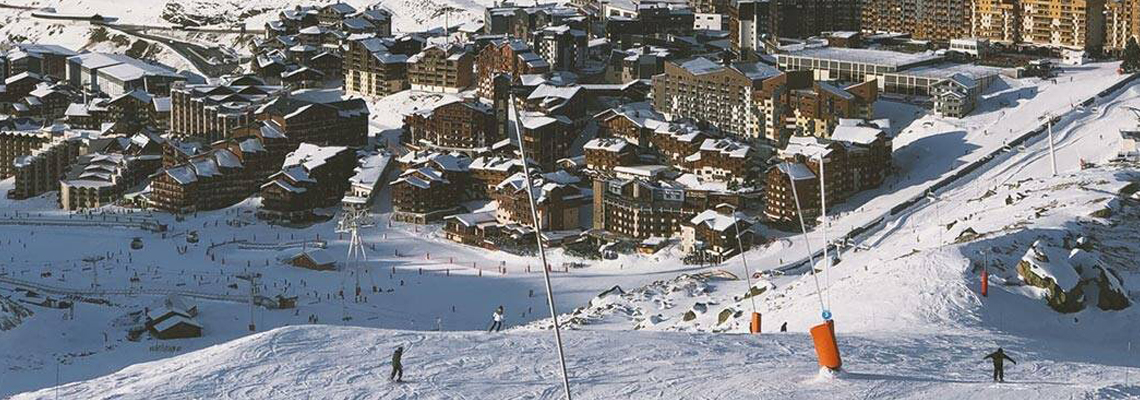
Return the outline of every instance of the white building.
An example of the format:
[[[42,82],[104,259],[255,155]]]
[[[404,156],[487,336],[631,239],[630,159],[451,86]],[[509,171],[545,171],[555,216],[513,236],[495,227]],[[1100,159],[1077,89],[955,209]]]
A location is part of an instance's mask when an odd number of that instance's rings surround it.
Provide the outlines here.
[[[72,85],[96,92],[101,92],[113,97],[137,90],[142,90],[148,93],[165,95],[169,93],[171,84],[176,81],[186,81],[185,77],[166,67],[149,63],[120,54],[86,53],[67,58],[67,79]]]
[[[694,30],[726,30],[726,26],[727,20],[723,14],[709,13],[695,13],[694,24]]]

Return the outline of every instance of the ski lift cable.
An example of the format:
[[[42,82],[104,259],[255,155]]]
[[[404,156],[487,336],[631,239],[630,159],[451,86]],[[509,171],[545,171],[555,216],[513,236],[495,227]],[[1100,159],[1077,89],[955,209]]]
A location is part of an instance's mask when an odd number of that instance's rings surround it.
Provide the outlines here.
[[[796,187],[795,181],[789,174],[789,180],[796,206],[797,214],[801,227],[802,234],[809,258],[809,266],[814,282],[821,310],[826,315],[827,313],[824,303],[818,277],[815,271],[814,256],[807,234],[801,206]],[[825,315],[824,319],[828,319]]]
[[[520,116],[516,107],[514,92],[509,95],[509,106],[514,111],[516,132],[518,141],[519,155],[523,166],[524,180],[526,184],[528,201],[530,205],[535,237],[541,259],[549,309],[553,324],[554,331],[566,400],[572,400],[563,345],[550,276],[550,270],[542,241],[541,230],[530,169],[526,159],[525,144]]]

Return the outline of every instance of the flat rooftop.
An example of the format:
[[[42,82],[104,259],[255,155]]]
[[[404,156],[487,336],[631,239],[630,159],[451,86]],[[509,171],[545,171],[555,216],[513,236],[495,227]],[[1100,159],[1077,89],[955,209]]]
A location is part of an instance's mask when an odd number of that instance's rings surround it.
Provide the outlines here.
[[[945,62],[937,64],[925,65],[898,72],[902,74],[947,79],[956,74],[961,73],[974,79],[979,80],[987,77],[1000,75],[1002,69],[993,67],[969,64]]]
[[[906,53],[883,50],[825,47],[819,48],[809,48],[787,52],[778,56],[790,56],[868,64],[893,67],[901,70],[913,65],[939,60],[943,57],[932,52],[916,53]]]

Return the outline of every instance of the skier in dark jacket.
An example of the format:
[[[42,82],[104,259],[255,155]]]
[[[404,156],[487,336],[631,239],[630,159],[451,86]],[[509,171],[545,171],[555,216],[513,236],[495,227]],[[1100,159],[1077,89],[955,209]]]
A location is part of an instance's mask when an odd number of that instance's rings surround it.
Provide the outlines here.
[[[993,365],[993,378],[994,382],[1004,382],[1004,359],[1016,364],[1016,362],[1005,354],[1002,348],[999,347],[996,351],[984,357],[985,358],[992,359]]]
[[[390,380],[394,380],[396,382],[401,382],[403,370],[402,369],[401,359],[403,351],[403,347],[399,346],[394,352],[392,356],[392,371],[390,376]]]

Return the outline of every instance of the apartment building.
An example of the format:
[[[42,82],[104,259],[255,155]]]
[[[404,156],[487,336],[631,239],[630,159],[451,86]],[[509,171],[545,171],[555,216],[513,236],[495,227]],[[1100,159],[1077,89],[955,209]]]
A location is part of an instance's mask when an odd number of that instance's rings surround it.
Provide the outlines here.
[[[1134,0],[1105,0],[1105,32],[1104,49],[1111,51],[1122,51],[1130,40],[1140,39],[1140,1]]]
[[[129,152],[111,153],[93,153],[80,156],[70,167],[65,176],[57,181],[60,192],[59,199],[61,208],[70,211],[100,207],[118,202],[130,190],[139,188],[161,165],[161,155]]]
[[[862,27],[863,31],[874,32],[907,33],[916,39],[943,42],[970,36],[972,9],[972,0],[864,0],[861,7]]]
[[[437,220],[458,212],[460,202],[466,199],[467,188],[469,184],[469,167],[471,160],[464,157],[459,158],[437,153],[433,153],[414,162],[400,161],[405,170],[391,185],[392,190],[393,218],[400,221],[422,224]]]
[[[213,148],[187,157],[185,161],[165,167],[151,176],[151,192],[147,197],[151,207],[168,212],[182,214],[223,208],[234,204],[257,192],[260,186],[268,177],[275,165],[279,165],[285,155],[278,152],[281,146],[274,144],[284,142],[284,137],[268,136],[253,136],[226,140],[215,144]]]
[[[819,176],[824,175],[824,191],[828,204],[841,203],[857,192],[877,187],[882,184],[892,167],[891,154],[891,142],[883,130],[884,122],[870,122],[859,120],[844,120],[829,139],[799,136],[789,139],[788,146],[780,151],[778,157],[783,161],[767,170],[766,205],[765,214],[772,221],[798,223],[793,193],[798,195],[805,219],[812,219],[819,215],[821,202]],[[796,194],[791,190],[794,183]]]
[[[592,171],[599,172],[612,172],[615,167],[624,166],[631,166],[637,164],[639,160],[636,147],[623,139],[614,137],[606,137],[604,138],[596,138],[589,141],[584,145],[584,153],[586,168]]]
[[[83,144],[79,137],[69,137],[57,136],[33,151],[29,155],[17,157],[13,163],[15,179],[13,189],[7,193],[7,197],[13,199],[25,199],[51,191],[59,190],[59,179],[67,170],[68,166],[78,158],[82,150]]]
[[[594,188],[593,229],[623,238],[646,239],[652,237],[673,237],[681,232],[681,225],[699,213],[722,203],[739,205],[741,199],[736,195],[691,188],[672,180],[666,179],[660,175],[661,168],[643,167],[617,167],[615,176],[595,179]]]
[[[684,158],[681,169],[686,172],[696,175],[699,179],[709,181],[731,182],[737,184],[743,183],[750,177],[755,178],[756,160],[750,146],[727,138],[719,139],[705,139],[697,151]]]
[[[764,64],[741,63],[725,66],[702,57],[666,62],[664,73],[653,77],[653,106],[669,119],[688,118],[711,125],[742,140],[750,140],[761,136],[761,115],[752,100],[753,92],[763,80],[779,75],[779,71]]]
[[[527,74],[540,74],[549,72],[551,67],[549,63],[539,55],[526,43],[518,40],[495,40],[483,48],[476,58],[476,64],[478,88],[477,92],[479,96],[489,99],[494,96],[494,77],[501,74],[509,77],[512,82]]]
[[[553,174],[544,174],[531,177],[534,189],[535,203],[541,229],[545,231],[563,231],[583,228],[581,223],[582,209],[590,204],[591,200],[583,190],[574,185],[575,181],[567,181]],[[497,186],[492,198],[499,202],[495,213],[497,222],[502,225],[519,225],[534,227],[530,201],[526,193],[527,187],[526,176],[520,172],[506,179]]]
[[[474,81],[474,56],[462,45],[440,45],[438,46],[429,46],[407,60],[407,75],[412,89],[432,92],[457,93],[471,86]]]
[[[717,207],[703,211],[689,220],[683,222],[681,228],[681,248],[684,253],[702,255],[706,260],[720,262],[744,251],[749,250],[754,239],[751,220],[743,213],[736,211],[735,207],[728,205],[718,205]]]
[[[556,25],[543,28],[534,33],[535,52],[550,63],[552,70],[563,71],[570,70],[575,71],[585,67],[588,47],[588,36],[584,30],[574,29],[569,25]]]
[[[0,180],[15,175],[15,161],[19,158],[30,155],[50,142],[55,138],[64,135],[65,131],[63,126],[56,125],[46,128],[40,128],[38,121],[27,119],[19,119],[15,120],[0,120]]]
[[[774,11],[771,22],[772,33],[777,37],[805,38],[819,35],[823,32],[844,31],[859,31],[861,22],[860,8],[866,0],[770,0],[769,10]]]
[[[275,97],[286,95],[286,91],[282,86],[266,84],[264,80],[252,75],[226,77],[216,84],[194,84],[176,83],[172,88],[169,100],[170,116],[170,132],[175,137],[192,137],[201,138],[211,142],[231,137],[235,129],[245,126],[256,120],[255,113],[258,107]]]
[[[348,50],[344,53],[343,67],[345,78],[344,88],[347,94],[371,97],[383,97],[403,90],[408,87],[407,65],[408,59],[407,55],[390,50],[389,46],[395,46],[395,42],[391,40],[373,37],[364,39],[348,41]]]
[[[1021,41],[1030,44],[1043,46],[1076,49],[1092,49],[1103,45],[1105,36],[1105,0],[1019,0],[1021,15]]]
[[[360,98],[327,102],[320,102],[298,97],[276,97],[258,107],[255,112],[258,122],[266,128],[282,135],[294,148],[301,143],[309,143],[324,146],[340,146],[357,147],[364,146],[367,140],[369,111],[366,102]]]
[[[776,143],[782,143],[793,135],[804,135],[828,137],[841,118],[870,118],[873,114],[873,106],[878,97],[878,88],[874,80],[844,86],[838,82],[814,80],[812,71],[787,71],[761,83],[760,89],[754,92],[754,101],[763,116],[763,136]]]
[[[533,162],[545,170],[553,171],[558,160],[568,157],[571,145],[578,136],[573,128],[574,124],[569,118],[562,116],[550,116],[539,113],[520,110],[516,117],[522,130],[522,139],[524,143],[524,154],[528,162]],[[512,132],[516,129],[516,124],[511,124],[510,128]]]
[[[971,37],[988,40],[995,43],[1013,44],[1020,42],[1021,26],[1021,19],[1020,4],[1018,0],[974,0],[971,18]]]
[[[280,171],[270,176],[268,181],[260,186],[260,193],[262,201],[258,216],[274,219],[304,220],[310,217],[313,209],[332,206],[340,202],[350,185],[349,178],[354,175],[357,162],[354,150],[340,146],[319,146],[303,142],[298,148],[287,156]]]
[[[496,127],[496,118],[491,107],[481,102],[470,100],[463,100],[448,103],[425,109],[412,112],[404,118],[404,127],[408,146],[417,149],[433,148],[443,150],[454,150],[471,152],[486,151],[495,143],[503,139]]]

